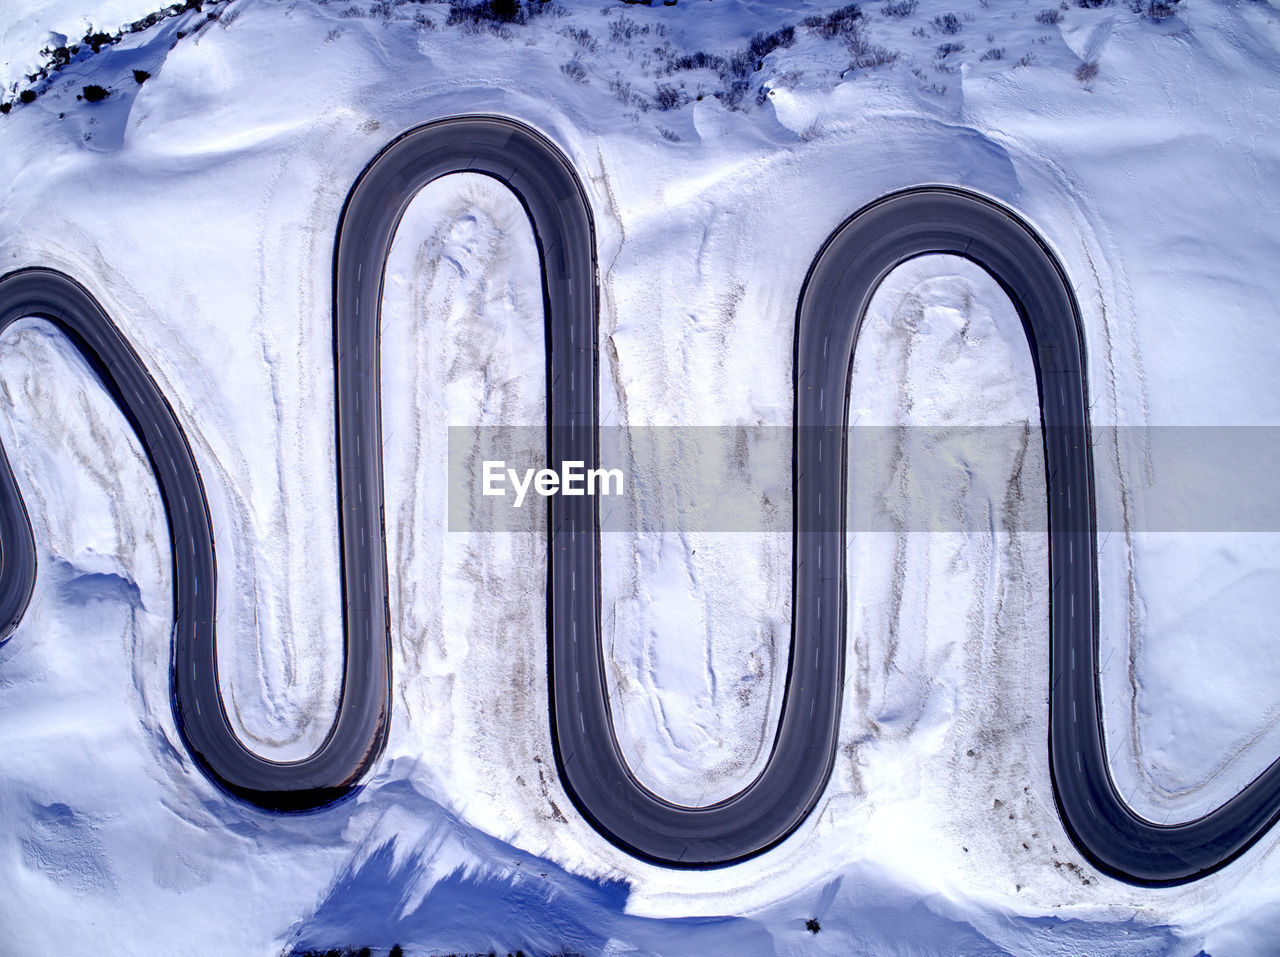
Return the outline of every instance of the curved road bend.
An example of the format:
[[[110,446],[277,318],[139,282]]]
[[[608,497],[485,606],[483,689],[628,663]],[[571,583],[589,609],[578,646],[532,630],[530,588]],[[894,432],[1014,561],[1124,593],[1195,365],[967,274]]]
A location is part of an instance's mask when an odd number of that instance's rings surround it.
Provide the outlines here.
[[[82,286],[61,273],[44,269],[25,269],[0,277],[0,336],[17,320],[30,317],[47,320],[63,332],[77,347],[138,435],[165,495],[171,541],[178,544],[180,536],[208,526],[204,495],[186,440],[168,404],[134,352],[95,299]],[[0,448],[0,641],[7,640],[24,614],[34,586],[37,562],[34,541],[28,515],[6,454]],[[174,546],[175,598],[188,598],[191,583],[208,582],[207,592],[212,600],[211,535],[205,534],[210,544],[210,563],[192,562],[194,548]]]
[[[36,554],[33,536],[26,508],[4,450],[0,446],[0,644],[4,643],[19,624],[30,600],[34,586],[36,567]],[[0,323],[0,333],[5,326]]]
[[[715,867],[756,855],[787,837],[816,805],[830,776],[837,740],[845,639],[845,509],[847,402],[853,352],[864,312],[880,280],[901,262],[933,252],[967,256],[999,280],[1022,317],[1036,368],[1050,490],[1051,768],[1060,814],[1078,847],[1099,869],[1127,881],[1153,884],[1186,882],[1222,866],[1258,839],[1280,812],[1280,761],[1219,810],[1188,824],[1162,828],[1133,815],[1116,792],[1105,761],[1096,674],[1096,556],[1081,322],[1066,276],[1044,243],[1014,213],[956,188],[925,187],[887,196],[848,219],[822,247],[806,280],[797,311],[795,362],[794,616],[788,678],[777,735],[766,768],[746,789],[722,802],[699,808],[676,806],[644,788],[627,767],[613,732],[601,652],[598,518],[594,498],[550,499],[548,615],[552,737],[564,786],[578,809],[605,837],[634,855],[666,866]],[[383,512],[378,349],[383,267],[400,216],[418,190],[437,177],[464,170],[494,176],[515,191],[532,221],[542,266],[547,329],[549,460],[597,462],[597,300],[594,233],[589,203],[566,157],[534,130],[501,117],[462,117],[426,125],[396,139],[366,168],[347,198],[335,249],[334,292],[338,484],[346,656],[339,716],[318,752],[299,762],[272,762],[245,750],[227,722],[218,687],[213,624],[215,565],[209,516],[194,459],[172,412],[141,363],[94,300],[72,280],[47,270],[28,270],[0,279],[0,328],[26,315],[54,321],[77,343],[131,423],[156,470],[174,545],[174,706],[184,738],[203,768],[226,789],[261,806],[285,809],[316,807],[346,794],[383,748],[389,712],[389,642]],[[6,461],[0,461],[0,532],[5,543],[0,620],[19,618],[35,574],[30,529]]]
[[[1224,866],[1254,843],[1280,817],[1280,760],[1273,764],[1233,799],[1196,821],[1160,827],[1132,813],[1112,782],[1105,750],[1098,680],[1097,551],[1083,328],[1075,298],[1062,267],[1034,230],[1014,213],[982,197],[954,188],[924,187],[882,197],[853,216],[832,235],[818,255],[801,296],[796,339],[796,423],[822,425],[823,430],[799,429],[795,458],[806,475],[816,469],[821,447],[847,420],[848,373],[862,317],[879,282],[896,266],[919,255],[942,253],[967,257],[992,275],[1014,303],[1027,335],[1037,378],[1048,489],[1051,672],[1049,745],[1051,774],[1060,815],[1077,848],[1101,871],[1131,883],[1156,885],[1188,882]],[[813,495],[844,492],[830,466],[815,487],[797,483],[797,526],[812,524]],[[838,398],[839,412],[823,411],[820,382]],[[845,463],[846,455],[830,447],[824,460]],[[805,560],[795,579],[798,596],[809,562]],[[838,549],[840,580],[844,580],[843,549]],[[835,589],[825,588],[821,600],[830,601]]]

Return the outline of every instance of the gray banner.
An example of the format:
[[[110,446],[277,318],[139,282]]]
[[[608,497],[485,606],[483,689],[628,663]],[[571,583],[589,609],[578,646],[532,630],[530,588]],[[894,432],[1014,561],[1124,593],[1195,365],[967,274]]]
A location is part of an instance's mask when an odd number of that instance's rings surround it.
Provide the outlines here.
[[[550,495],[579,494],[597,497],[601,532],[793,532],[792,467],[795,430],[789,427],[707,426],[600,428],[598,462],[548,462],[546,427],[451,427],[449,431],[448,524],[449,531],[544,532]],[[858,426],[848,429],[846,530],[850,532],[1044,532],[1047,493],[1041,429],[1019,426]],[[1087,439],[1094,447],[1097,531],[1172,532],[1280,532],[1280,427],[1095,427]]]

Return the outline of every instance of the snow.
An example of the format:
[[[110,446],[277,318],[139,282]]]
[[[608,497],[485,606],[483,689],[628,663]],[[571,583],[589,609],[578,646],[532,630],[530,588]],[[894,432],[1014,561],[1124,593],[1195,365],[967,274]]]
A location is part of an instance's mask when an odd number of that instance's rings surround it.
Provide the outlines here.
[[[77,42],[89,31],[114,32],[122,27],[151,13],[157,7],[149,0],[109,0],[92,4],[50,3],[43,0],[6,0],[3,18],[0,22],[0,86],[9,91],[14,85],[25,86],[24,77],[38,69],[42,62],[40,51],[47,46],[58,46]]]
[[[940,506],[958,524],[940,533],[859,529],[849,541],[850,653],[839,759],[826,797],[797,835],[759,859],[715,872],[673,872],[632,861],[580,821],[555,777],[546,712],[545,540],[541,534],[449,530],[450,427],[540,425],[545,403],[541,301],[532,236],[517,202],[491,179],[455,175],[422,191],[402,223],[387,273],[382,388],[396,700],[389,748],[360,794],[326,811],[286,818],[223,797],[194,768],[179,743],[168,700],[169,547],[156,487],[125,423],[66,341],[34,320],[0,339],[0,433],[32,517],[41,567],[31,608],[0,652],[4,894],[0,920],[15,953],[83,950],[105,939],[120,953],[250,954],[355,944],[427,953],[498,948],[599,953],[1264,953],[1274,949],[1278,877],[1274,834],[1219,874],[1185,888],[1145,891],[1100,877],[1074,852],[1058,821],[1047,769],[1046,541],[1033,530],[1044,492],[1032,368],[1017,317],[992,280],[968,262],[934,256],[894,271],[879,291],[858,345],[850,416],[864,426],[998,426],[1031,439]],[[156,377],[187,430],[208,490],[219,550],[219,669],[237,731],[254,750],[282,759],[311,752],[326,734],[341,682],[329,290],[333,235],[346,191],[366,162],[399,131],[440,116],[492,110],[537,125],[571,156],[595,210],[601,275],[601,418],[609,427],[789,426],[795,298],[818,246],[847,215],[888,190],[932,181],[963,185],[1010,204],[1036,226],[1065,264],[1083,308],[1095,425],[1277,425],[1277,346],[1266,305],[1277,300],[1280,18],[1268,3],[1184,1],[1176,18],[1152,24],[1122,6],[1064,10],[1061,25],[1037,23],[1038,6],[927,1],[902,19],[867,4],[867,41],[901,53],[893,65],[848,71],[850,51],[800,25],[793,46],[769,53],[736,111],[718,101],[715,69],[662,73],[671,52],[726,53],[819,7],[740,0],[649,8],[585,2],[497,32],[446,25],[448,5],[232,1],[213,22],[186,13],[72,65],[0,120],[0,260],[66,270],[94,291]],[[1097,450],[1101,499],[1121,520],[1101,544],[1103,703],[1115,779],[1136,810],[1158,820],[1188,819],[1220,804],[1280,753],[1276,664],[1269,637],[1279,564],[1276,533],[1145,531],[1140,491],[1170,465],[1120,442]],[[671,800],[699,803],[734,793],[761,769],[777,717],[790,625],[790,536],[772,531],[679,531],[665,512],[651,531],[603,535],[605,651],[618,739],[643,782]],[[130,3],[8,2],[0,42],[6,101],[53,32],[112,27],[151,12]],[[789,477],[758,464],[747,510],[790,495]],[[689,103],[665,112],[651,103],[659,83],[682,84]],[[113,89],[100,105],[75,100],[88,81]],[[931,478],[923,465],[889,477],[908,486]],[[933,17],[960,13],[960,33],[942,35]]]

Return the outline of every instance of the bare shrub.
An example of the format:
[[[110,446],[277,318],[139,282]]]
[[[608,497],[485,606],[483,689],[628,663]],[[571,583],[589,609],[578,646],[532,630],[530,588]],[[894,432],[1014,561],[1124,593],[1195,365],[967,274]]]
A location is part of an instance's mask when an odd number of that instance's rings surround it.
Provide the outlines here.
[[[749,81],[745,79],[733,79],[724,89],[713,94],[720,101],[732,109],[738,109],[750,87]]]
[[[752,37],[745,48],[723,55],[702,51],[676,56],[674,49],[664,45],[655,51],[666,58],[664,67],[659,70],[660,75],[669,75],[678,71],[704,69],[717,72],[723,87],[712,95],[734,110],[739,107],[750,90],[753,75],[762,69],[764,58],[777,49],[790,47],[795,41],[795,26],[788,25],[768,33],[760,32]],[[825,25],[832,16],[844,24],[849,7],[827,16],[809,18],[815,22],[820,21]],[[839,26],[834,26],[832,36],[841,35]],[[766,93],[760,92],[756,102],[762,102]],[[656,101],[661,108],[666,109],[660,96]],[[681,91],[685,103],[689,97]]]
[[[622,104],[633,107],[639,112],[647,112],[651,106],[649,98],[634,91],[629,81],[625,80],[620,73],[615,73],[614,78],[609,81],[609,89]]]
[[[859,4],[852,3],[826,14],[816,14],[805,18],[801,24],[814,30],[825,39],[832,39],[838,36],[850,36],[858,30],[864,17]]]
[[[791,24],[769,33],[758,32],[751,39],[748,45],[747,51],[749,55],[759,61],[778,48],[788,48],[793,45],[795,36],[795,28]]]
[[[523,25],[531,18],[547,12],[554,4],[531,0],[451,0],[449,13],[446,23],[450,25],[461,25],[474,29],[488,27],[499,33],[503,26],[510,24]]]
[[[566,62],[560,65],[560,69],[563,74],[578,82],[587,82],[587,74],[585,69],[580,62],[575,59]]]
[[[933,18],[933,23],[936,28],[943,33],[949,35],[955,35],[961,30],[962,26],[960,19],[954,14],[950,13]]]
[[[659,84],[655,91],[654,100],[659,109],[665,111],[679,108],[689,101],[689,97],[684,90],[669,84]]]
[[[647,25],[642,26],[630,17],[623,16],[610,23],[610,39],[612,43],[621,45],[630,43],[636,36],[647,35],[651,28]]]
[[[892,51],[883,46],[869,43],[859,37],[848,44],[852,57],[850,67],[865,70],[876,69],[893,64],[900,58],[900,51]]]
[[[562,35],[572,40],[580,51],[589,53],[595,51],[598,45],[596,40],[586,28],[575,28],[569,27],[561,31]]]
[[[683,70],[708,69],[718,72],[727,71],[728,63],[724,57],[702,51],[698,51],[692,54],[683,55],[670,61],[668,72]]]
[[[1176,15],[1180,0],[1130,0],[1130,7],[1132,11],[1154,22],[1159,22]]]

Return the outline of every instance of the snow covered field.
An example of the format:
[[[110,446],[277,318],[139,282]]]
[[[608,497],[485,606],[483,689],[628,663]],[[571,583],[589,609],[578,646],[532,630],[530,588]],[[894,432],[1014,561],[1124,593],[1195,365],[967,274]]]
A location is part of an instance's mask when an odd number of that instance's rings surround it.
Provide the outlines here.
[[[146,16],[143,0],[3,0],[0,4],[0,271],[50,265],[84,282],[119,324],[176,408],[199,462],[218,536],[220,673],[232,718],[247,745],[278,758],[305,756],[323,740],[341,687],[330,297],[332,242],[345,193],[366,162],[398,132],[442,115],[499,111],[541,128],[568,154],[589,192],[599,237],[602,422],[611,425],[790,425],[795,297],[821,241],[854,210],[891,189],[931,182],[963,184],[1020,210],[1056,249],[1084,309],[1095,425],[1280,425],[1280,348],[1269,313],[1280,297],[1280,15],[1268,0],[1186,0],[1160,22],[1119,5],[1061,9],[1015,0],[869,4],[843,29],[826,3],[685,0],[674,7],[556,2],[522,25],[449,24],[449,3],[232,0],[169,18],[31,84],[41,50]],[[385,283],[382,396],[396,701],[389,748],[362,792],[335,808],[296,817],[271,816],[225,798],[182,751],[168,700],[169,546],[158,490],[126,424],[67,341],[34,320],[0,338],[0,432],[35,527],[41,572],[27,617],[0,651],[1,952],[265,954],[355,944],[425,955],[460,950],[637,954],[1274,953],[1280,882],[1274,834],[1216,876],[1180,889],[1142,890],[1097,875],[1071,846],[1056,815],[1047,765],[1047,545],[1032,526],[1044,489],[1033,370],[1017,316],[992,279],[968,262],[934,256],[896,271],[881,288],[858,345],[850,416],[863,425],[999,425],[1028,430],[996,495],[954,494],[960,532],[860,532],[849,539],[850,648],[839,760],[824,802],[793,838],[752,862],[712,872],[671,872],[629,859],[579,819],[556,781],[546,710],[545,538],[447,531],[448,426],[540,425],[545,403],[541,301],[533,236],[516,200],[493,180],[455,175],[423,191],[400,227]],[[1280,608],[1280,534],[1146,532],[1121,526],[1101,536],[1103,700],[1114,776],[1137,812],[1182,821],[1218,806],[1280,753],[1280,657],[1270,653],[1270,626]],[[761,531],[604,535],[605,652],[619,741],[643,782],[671,800],[701,804],[735,792],[763,766],[777,716],[790,630],[790,536]],[[1096,451],[1101,496],[1123,517],[1162,464],[1104,446]],[[793,42],[731,70],[732,53],[789,24]],[[91,82],[111,91],[101,103],[76,99]]]

